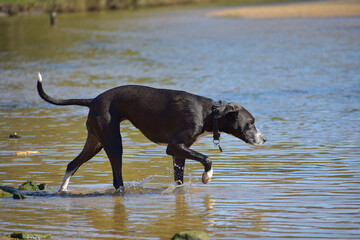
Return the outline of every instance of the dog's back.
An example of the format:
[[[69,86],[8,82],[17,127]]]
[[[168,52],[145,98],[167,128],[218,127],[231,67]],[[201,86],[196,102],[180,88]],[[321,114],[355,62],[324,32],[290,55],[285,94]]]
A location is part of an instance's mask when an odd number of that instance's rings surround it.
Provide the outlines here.
[[[181,91],[165,89],[159,89],[145,86],[131,85],[127,85],[114,88],[104,92],[94,99],[90,106],[90,114],[99,114],[92,111],[107,111],[113,115],[114,114],[121,120],[128,120],[144,134],[151,141],[162,144],[167,144],[172,136],[180,129],[197,126],[204,122],[204,116],[209,113],[204,113],[204,106],[209,110],[213,102],[211,99]]]

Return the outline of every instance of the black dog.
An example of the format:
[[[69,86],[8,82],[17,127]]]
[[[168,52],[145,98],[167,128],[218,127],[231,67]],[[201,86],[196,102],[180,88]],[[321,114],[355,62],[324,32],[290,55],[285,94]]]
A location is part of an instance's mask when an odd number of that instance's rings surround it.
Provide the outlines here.
[[[88,161],[103,148],[110,161],[113,173],[113,184],[116,190],[123,191],[122,166],[122,141],[120,133],[120,122],[127,119],[136,127],[150,140],[155,143],[167,145],[166,154],[173,156],[174,175],[175,181],[179,184],[183,184],[183,178],[185,159],[190,159],[198,161],[203,164],[205,170],[202,177],[202,183],[209,184],[212,177],[212,161],[206,156],[190,149],[191,145],[204,134],[213,132],[214,143],[219,143],[220,131],[230,134],[252,145],[261,145],[267,140],[254,125],[255,119],[246,109],[235,103],[227,103],[223,101],[216,102],[208,98],[191,94],[187,92],[131,85],[117,87],[104,92],[95,98],[91,99],[56,99],[47,95],[42,88],[42,79],[39,72],[37,86],[38,92],[41,98],[50,103],[57,105],[77,105],[89,107],[89,112],[86,124],[88,132],[87,140],[82,151],[73,161],[69,163],[61,186],[60,191],[66,191],[70,178],[82,164]]]

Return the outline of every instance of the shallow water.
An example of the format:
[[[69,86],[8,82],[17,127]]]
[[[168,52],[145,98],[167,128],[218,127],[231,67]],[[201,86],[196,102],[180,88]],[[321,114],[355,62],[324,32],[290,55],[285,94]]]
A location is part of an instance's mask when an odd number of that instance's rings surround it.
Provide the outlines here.
[[[0,116],[0,181],[7,186],[16,186],[29,179],[47,183],[52,187],[47,192],[21,201],[1,198],[0,233],[5,234],[20,230],[51,233],[54,239],[168,239],[178,231],[198,229],[206,231],[212,239],[277,239],[281,238],[354,239],[360,238],[360,58],[360,18],[262,20],[213,18],[205,16],[211,9],[189,9],[183,10],[164,9],[147,11],[67,14],[58,15],[58,25],[51,29],[47,16],[0,18]],[[51,95],[65,98],[92,97],[109,88],[125,84],[143,84],[157,87],[180,89],[217,99],[238,102],[256,116],[258,127],[268,139],[265,145],[258,147],[248,145],[233,137],[223,134],[221,139],[224,152],[220,153],[213,145],[211,134],[194,145],[193,149],[208,155],[214,160],[214,176],[210,185],[203,185],[201,181],[202,165],[193,161],[186,161],[185,187],[176,189],[172,181],[172,158],[165,155],[165,147],[152,144],[128,122],[123,123],[121,129],[124,147],[124,163],[123,172],[126,190],[124,194],[116,194],[112,188],[111,166],[103,152],[81,167],[70,182],[68,195],[56,194],[68,163],[81,151],[86,137],[85,123],[87,110],[81,107],[58,107],[43,102],[36,93],[36,71],[43,72],[45,90]],[[15,151],[38,150],[39,154],[24,156],[14,156]],[[7,138],[14,131],[23,136],[20,140]]]

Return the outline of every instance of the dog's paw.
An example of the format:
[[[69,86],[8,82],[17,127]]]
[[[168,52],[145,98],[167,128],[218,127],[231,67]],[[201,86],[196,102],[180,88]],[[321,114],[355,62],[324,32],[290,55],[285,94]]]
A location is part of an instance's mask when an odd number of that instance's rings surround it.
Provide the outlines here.
[[[211,168],[212,169],[206,172],[207,171],[205,171],[202,176],[202,182],[205,184],[209,184],[211,180],[213,173],[213,169]]]
[[[116,189],[116,193],[124,193],[125,191],[125,187],[124,186],[120,186],[120,187]]]

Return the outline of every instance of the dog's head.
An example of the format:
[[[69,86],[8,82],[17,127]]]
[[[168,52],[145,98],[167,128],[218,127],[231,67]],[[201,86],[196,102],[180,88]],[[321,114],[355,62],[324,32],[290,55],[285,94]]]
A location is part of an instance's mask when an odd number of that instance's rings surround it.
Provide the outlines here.
[[[254,145],[261,145],[265,143],[266,139],[262,133],[256,128],[255,123],[255,118],[244,108],[238,104],[234,103],[228,103],[220,101],[220,104],[217,105],[213,111],[213,117],[218,120],[219,130],[232,135],[242,140],[247,143]]]

